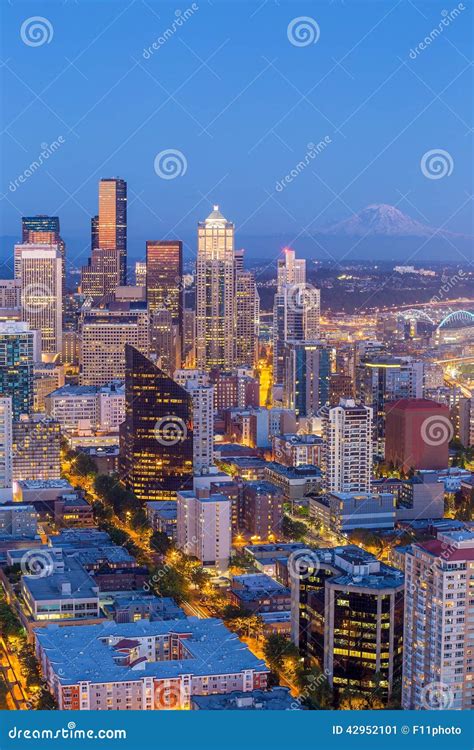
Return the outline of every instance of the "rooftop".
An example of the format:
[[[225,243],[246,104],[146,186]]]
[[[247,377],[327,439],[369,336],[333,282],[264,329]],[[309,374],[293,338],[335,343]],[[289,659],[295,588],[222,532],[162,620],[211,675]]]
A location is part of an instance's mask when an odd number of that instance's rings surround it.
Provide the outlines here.
[[[199,710],[291,710],[300,709],[300,704],[293,699],[288,688],[282,687],[275,687],[268,691],[256,690],[251,692],[235,691],[227,694],[219,695],[197,696],[192,696],[192,702]]]
[[[212,618],[206,619],[188,618],[184,620],[154,621],[141,620],[134,623],[117,624],[113,622],[75,627],[48,626],[36,632],[36,637],[51,663],[60,682],[64,685],[74,685],[81,681],[96,683],[133,681],[149,677],[160,679],[171,679],[183,674],[194,675],[235,674],[244,670],[269,671],[264,662],[253,655],[244,643],[226,628],[222,621]],[[188,651],[187,658],[179,660],[146,661],[137,672],[131,666],[120,666],[114,659],[114,646],[122,639],[140,640],[143,644],[143,651],[148,653],[147,639],[155,637],[164,639],[176,635]]]

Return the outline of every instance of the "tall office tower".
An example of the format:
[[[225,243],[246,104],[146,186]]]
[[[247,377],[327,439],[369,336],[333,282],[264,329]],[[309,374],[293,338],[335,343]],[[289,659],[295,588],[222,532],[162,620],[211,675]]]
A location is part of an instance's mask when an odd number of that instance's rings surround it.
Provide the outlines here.
[[[419,470],[426,470],[447,469],[449,462],[449,443],[453,436],[454,431],[449,418],[449,410],[447,406],[427,399],[401,399],[395,402],[386,402],[385,461],[389,464],[399,467],[404,471],[408,471],[413,468]]]
[[[472,678],[472,635],[474,624],[472,604],[472,591],[474,579],[474,533],[463,531],[438,533],[438,539],[412,545],[405,555],[405,600],[402,705],[403,710],[434,709],[472,710],[474,703],[474,686]]]
[[[373,408],[374,449],[384,456],[385,420],[385,402],[409,398],[419,399],[423,397],[423,361],[414,361],[408,358],[392,358],[384,356],[370,356],[360,360],[356,373],[356,393],[364,404]]]
[[[146,287],[146,268],[147,270],[146,262],[140,261],[135,262],[135,286]]]
[[[204,567],[209,567],[221,573],[227,571],[230,557],[231,540],[232,503],[228,495],[218,493],[212,494],[208,488],[193,490],[177,492],[177,546],[187,554],[198,558]]]
[[[60,457],[61,437],[61,430],[59,422],[42,414],[23,415],[20,419],[13,422],[13,481],[59,479],[61,475]]]
[[[87,265],[82,267],[81,272],[81,293],[86,297],[90,297],[94,299],[99,299],[107,295],[113,294],[119,285],[120,281],[120,256],[119,251],[112,249],[107,250],[99,249],[93,249]]]
[[[458,408],[458,423],[459,421],[458,429],[459,439],[464,447],[471,447],[474,443],[474,397],[466,398],[464,397],[459,399]]]
[[[188,392],[165,374],[149,359],[132,346],[126,344],[125,351],[126,366],[125,381],[125,420],[120,426],[120,474],[124,485],[143,501],[176,499],[176,492],[192,485],[193,465],[192,399]]]
[[[253,273],[243,269],[243,251],[238,251],[236,255],[235,272],[235,310],[236,322],[235,345],[235,364],[252,366],[256,364],[258,353],[258,322],[259,298]]]
[[[61,236],[59,217],[42,215],[29,217],[22,217],[22,240],[23,244],[35,244],[58,245],[63,262],[63,279],[65,275],[66,251],[65,243]]]
[[[161,309],[154,312],[149,312],[149,355],[155,362],[160,369],[164,371],[167,375],[172,376],[176,368],[180,363],[179,348],[180,350],[177,326],[173,326],[171,310],[166,309]]]
[[[183,315],[183,354],[182,358],[184,366],[191,368],[195,367],[196,361],[196,340],[195,336],[196,320],[195,310],[185,308]]]
[[[330,352],[328,347],[317,341],[290,341],[284,345],[284,354],[285,366],[283,390],[285,408],[293,409],[298,417],[316,416],[320,408],[326,405],[329,400],[330,361]]]
[[[127,281],[127,184],[125,180],[118,178],[102,178],[99,183],[98,243],[98,248],[105,250],[115,249],[119,251],[120,261],[120,284],[126,285]]]
[[[183,339],[184,286],[183,281],[183,257],[181,241],[146,241],[146,295],[149,313],[164,310],[170,310],[173,326],[177,327],[177,333],[180,343]]]
[[[144,302],[128,303],[110,302],[103,307],[95,308],[92,303],[85,303],[82,307],[79,324],[80,343],[79,360],[80,369],[79,378],[80,385],[93,385],[102,386],[116,379],[125,380],[125,345],[130,344],[146,355],[149,350],[149,316]]]
[[[42,249],[29,245],[23,245],[20,256],[21,264],[21,287],[22,319],[27,322],[31,328],[41,331],[41,354],[43,361],[52,361],[62,355],[62,270],[63,264],[60,252],[57,245],[43,245]]]
[[[197,364],[199,368],[208,369],[215,367],[230,369],[233,365],[235,340],[234,259],[234,224],[226,220],[220,212],[217,205],[210,215],[198,225],[198,246],[196,292],[196,338]]]
[[[34,362],[40,358],[39,335],[37,331],[30,330],[28,324],[23,322],[6,322],[0,324],[0,396],[11,397],[13,418],[18,420],[21,414],[28,414],[33,411],[34,399]]]
[[[2,495],[1,490],[7,489],[12,487],[13,477],[13,448],[12,425],[12,400],[11,396],[0,396],[0,499]]]
[[[214,388],[208,384],[207,374],[201,371],[181,369],[174,372],[174,378],[177,383],[188,391],[192,398],[193,410],[193,467],[195,475],[206,474],[214,464]]]
[[[99,247],[99,217],[100,216],[96,215],[91,218],[91,252]]]
[[[371,486],[372,458],[372,408],[358,404],[351,399],[341,400],[338,406],[326,406],[321,410],[323,439],[322,468],[324,475],[325,488],[329,492],[370,492]]]
[[[295,251],[289,248],[285,248],[283,252],[283,258],[278,259],[277,268],[277,291],[282,291],[285,287],[303,284],[306,282],[306,261],[303,259],[296,259]]]
[[[385,705],[399,680],[401,668],[403,631],[403,573],[382,563],[364,549],[352,546],[300,551],[289,557],[288,565],[291,585],[291,621],[293,642],[298,646],[307,666],[316,664],[324,673],[338,700],[346,690],[378,698]]]

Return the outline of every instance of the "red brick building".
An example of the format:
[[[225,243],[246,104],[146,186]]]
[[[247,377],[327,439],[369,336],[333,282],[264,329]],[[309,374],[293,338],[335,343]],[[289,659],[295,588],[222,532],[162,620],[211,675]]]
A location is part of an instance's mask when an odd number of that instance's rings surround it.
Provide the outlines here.
[[[385,405],[386,413],[385,457],[386,463],[391,463],[407,472],[410,468],[419,469],[445,469],[448,465],[448,447],[453,435],[453,428],[449,419],[449,410],[447,406],[427,399],[402,399],[395,402],[390,402]]]

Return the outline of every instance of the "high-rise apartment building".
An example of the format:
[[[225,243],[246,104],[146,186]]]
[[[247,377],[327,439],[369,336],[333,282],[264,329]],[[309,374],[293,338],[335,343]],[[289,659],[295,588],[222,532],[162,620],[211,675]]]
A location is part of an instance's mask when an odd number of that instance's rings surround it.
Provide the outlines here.
[[[118,250],[120,259],[120,283],[125,286],[127,282],[127,184],[125,180],[118,178],[102,178],[99,183],[99,211],[98,216],[97,247],[104,250]]]
[[[32,480],[42,480],[59,479],[61,474],[60,463],[61,431],[59,422],[42,414],[34,414],[27,416],[23,415],[20,419],[13,422],[13,481]]]
[[[142,501],[162,500],[174,500],[178,491],[190,485],[193,473],[193,439],[192,424],[193,408],[190,394],[162,371],[149,359],[128,343],[125,347],[125,420],[120,427],[120,472],[123,483]]]
[[[222,493],[211,493],[209,489],[202,489],[177,492],[177,546],[187,554],[198,558],[204,567],[214,568],[217,572],[224,572],[228,569],[231,547],[232,502],[228,496]]]
[[[437,539],[412,545],[405,556],[405,597],[402,706],[403,710],[434,709],[472,710],[474,706],[474,687],[472,676],[474,614],[472,605],[474,584],[474,533],[463,531],[439,533]]]
[[[178,340],[182,343],[183,335],[184,293],[183,274],[183,264],[182,241],[168,240],[170,241],[146,241],[146,295],[149,312],[159,312],[166,310],[170,311],[172,324],[176,327]]]
[[[208,384],[207,374],[199,371],[182,369],[175,372],[174,377],[177,383],[187,390],[191,396],[193,407],[193,466],[194,474],[206,474],[214,464],[214,387]]]
[[[326,406],[321,410],[323,439],[322,466],[324,477],[325,487],[328,492],[338,492],[349,493],[354,492],[369,493],[371,488],[372,454],[372,409],[364,405],[357,404],[354,400],[342,398],[338,406]]]
[[[235,275],[236,290],[235,294],[236,320],[235,345],[235,363],[238,367],[240,365],[255,366],[258,354],[259,299],[254,274],[241,268],[236,262]]]
[[[40,358],[39,339],[38,332],[30,329],[26,322],[7,322],[0,324],[0,396],[10,396],[12,400],[12,411],[14,419],[18,419],[21,414],[28,414],[33,411],[34,399],[34,362]]]
[[[12,398],[9,396],[0,396],[0,498],[1,496],[1,490],[7,489],[12,487],[13,475],[13,464],[12,466],[13,452],[12,419]]]
[[[27,245],[21,245],[20,258],[21,300],[22,312],[22,319],[28,323],[32,329],[40,330],[41,336],[41,354],[43,361],[52,361],[60,357],[62,353],[62,270],[63,264],[60,252],[57,245]]]
[[[234,223],[228,222],[220,212],[217,205],[210,215],[198,225],[198,246],[196,292],[196,335],[197,367],[205,369],[216,367],[227,369],[232,368],[234,358],[235,334]]]

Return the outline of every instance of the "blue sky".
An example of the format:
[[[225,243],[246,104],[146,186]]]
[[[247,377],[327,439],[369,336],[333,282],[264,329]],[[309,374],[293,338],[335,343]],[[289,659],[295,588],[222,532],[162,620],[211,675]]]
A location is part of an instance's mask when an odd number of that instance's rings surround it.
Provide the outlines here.
[[[196,221],[205,217],[214,201],[235,224],[241,243],[254,255],[262,248],[344,218],[371,203],[393,203],[414,218],[458,232],[471,233],[472,194],[472,68],[469,64],[472,39],[472,8],[468,3],[424,51],[409,55],[458,3],[336,0],[324,2],[244,1],[157,2],[153,0],[90,2],[82,0],[20,2],[2,3],[3,112],[0,235],[18,235],[21,214],[60,213],[63,235],[75,254],[88,255],[89,217],[97,211],[97,179],[117,175],[126,179],[129,187],[129,253],[140,256],[146,238],[182,237],[192,250]],[[422,155],[433,148],[448,151],[454,166],[449,178],[428,180],[419,168]],[[162,179],[154,169],[156,155],[170,148],[183,153],[187,171],[174,179]],[[46,18],[50,42],[33,47],[21,38],[21,25],[34,15]],[[301,15],[313,19],[317,42],[298,47],[289,40],[288,25]],[[306,156],[309,144],[328,137],[331,143],[281,192],[275,185]],[[41,145],[61,138],[64,142],[34,174],[12,190],[11,185],[41,152]],[[143,52],[169,30],[166,41],[150,55]],[[176,27],[177,10],[192,9],[186,20]]]

